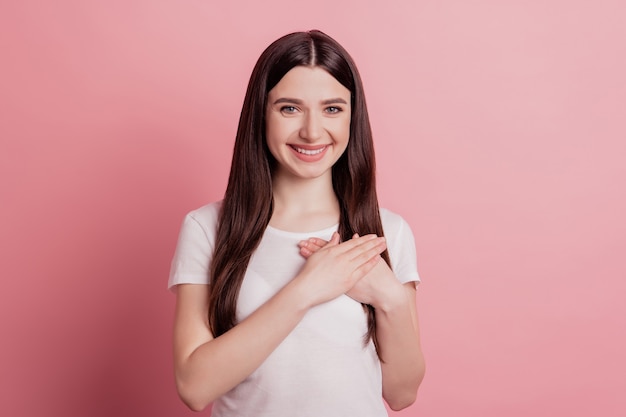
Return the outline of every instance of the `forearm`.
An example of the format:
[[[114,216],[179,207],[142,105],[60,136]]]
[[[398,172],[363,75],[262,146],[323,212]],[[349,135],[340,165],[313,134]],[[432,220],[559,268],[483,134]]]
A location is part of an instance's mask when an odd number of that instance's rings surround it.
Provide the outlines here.
[[[394,291],[392,295],[388,297],[385,303],[376,308],[376,315],[377,337],[379,350],[382,360],[383,396],[391,408],[395,410],[404,408],[412,404],[415,400],[418,388],[423,378],[425,370],[424,360],[420,344],[419,331],[415,302],[415,288],[410,288],[414,284],[410,283],[402,286]]]
[[[297,284],[289,284],[243,321],[224,334],[199,345],[190,353],[177,355],[176,377],[179,394],[185,403],[194,410],[201,410],[218,397],[234,387],[255,371],[297,325],[309,309],[302,301]]]

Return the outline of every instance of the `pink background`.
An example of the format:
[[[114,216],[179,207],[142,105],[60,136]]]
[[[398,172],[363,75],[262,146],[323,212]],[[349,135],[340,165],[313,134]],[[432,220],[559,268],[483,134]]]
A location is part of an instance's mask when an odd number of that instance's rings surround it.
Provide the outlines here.
[[[381,204],[404,215],[415,231],[422,281],[419,304],[428,370],[416,404],[397,416],[624,416],[626,285],[626,116],[626,9],[622,1],[406,1],[402,2],[328,1],[307,2],[263,1],[3,1],[0,6],[0,259],[3,282],[0,303],[0,414],[6,416],[191,416],[176,396],[172,374],[170,342],[174,296],[165,289],[169,266],[182,216],[189,210],[221,197],[224,190],[238,115],[249,73],[261,50],[277,37],[293,30],[320,28],[338,39],[355,57],[365,82],[378,153]]]

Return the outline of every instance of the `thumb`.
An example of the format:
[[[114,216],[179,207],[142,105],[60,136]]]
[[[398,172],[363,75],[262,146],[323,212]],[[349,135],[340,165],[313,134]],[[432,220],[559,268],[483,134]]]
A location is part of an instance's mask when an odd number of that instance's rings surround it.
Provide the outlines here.
[[[338,232],[334,232],[330,240],[327,245],[328,246],[334,246],[339,244],[340,242],[340,237]]]

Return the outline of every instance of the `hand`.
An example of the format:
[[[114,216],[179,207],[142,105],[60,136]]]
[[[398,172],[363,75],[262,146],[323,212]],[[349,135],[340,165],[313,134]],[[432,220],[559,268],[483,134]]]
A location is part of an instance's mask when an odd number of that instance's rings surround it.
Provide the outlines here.
[[[383,303],[385,298],[390,291],[399,289],[401,285],[396,279],[391,269],[378,254],[379,262],[361,279],[357,281],[353,287],[346,291],[346,294],[355,300],[364,304],[369,304],[376,307]],[[313,237],[306,240],[299,242],[300,254],[307,259],[317,252],[326,247],[330,242],[319,238]],[[352,239],[358,239],[359,235],[355,234]]]
[[[310,297],[311,306],[323,303],[348,292],[380,262],[380,255],[386,248],[386,243],[384,238],[371,235],[357,237],[345,242],[341,242],[338,233],[334,233],[330,241],[326,242],[321,246],[316,245],[311,247],[314,251],[305,251],[307,260],[303,268],[294,281],[297,281],[304,285],[305,291]]]

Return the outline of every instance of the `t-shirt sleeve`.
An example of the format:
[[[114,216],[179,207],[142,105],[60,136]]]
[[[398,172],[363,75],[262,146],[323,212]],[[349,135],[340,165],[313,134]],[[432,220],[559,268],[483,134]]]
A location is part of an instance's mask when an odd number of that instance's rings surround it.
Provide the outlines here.
[[[186,215],[182,224],[174,256],[172,260],[168,284],[169,289],[174,290],[177,284],[209,284],[209,268],[213,252],[216,223],[216,208],[208,207],[197,210]]]
[[[399,215],[386,211],[383,215],[383,225],[388,242],[388,248],[393,271],[397,278],[402,283],[415,282],[417,286],[421,280],[418,273],[417,264],[416,247],[413,233],[408,223]]]

